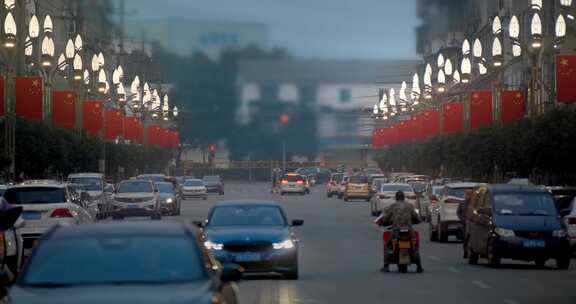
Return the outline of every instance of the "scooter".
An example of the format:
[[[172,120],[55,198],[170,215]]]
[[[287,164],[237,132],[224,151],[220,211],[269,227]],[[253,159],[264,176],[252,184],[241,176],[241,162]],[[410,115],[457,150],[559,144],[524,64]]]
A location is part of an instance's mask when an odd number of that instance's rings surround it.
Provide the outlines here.
[[[407,273],[410,265],[414,264],[418,266],[418,273],[422,272],[421,262],[419,254],[419,232],[407,227],[405,228],[389,228],[383,233],[384,249],[385,256],[386,254],[384,271],[388,272],[388,267],[391,263],[397,265],[399,273]]]

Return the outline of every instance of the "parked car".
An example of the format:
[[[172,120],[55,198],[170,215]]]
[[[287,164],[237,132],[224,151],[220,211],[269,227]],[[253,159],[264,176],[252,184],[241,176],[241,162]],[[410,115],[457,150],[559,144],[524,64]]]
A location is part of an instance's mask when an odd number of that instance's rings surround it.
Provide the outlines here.
[[[467,210],[467,223],[468,257],[470,265],[478,263],[479,257],[487,257],[489,265],[496,267],[500,265],[501,259],[506,258],[528,261],[534,261],[538,266],[543,267],[549,259],[555,259],[557,267],[561,269],[568,269],[570,265],[570,246],[566,228],[560,219],[551,194],[545,189],[530,186],[506,184],[482,186],[478,188]]]
[[[576,255],[576,196],[567,208],[560,210],[561,214],[563,217],[564,224],[566,225],[570,242],[571,250],[573,255]]]
[[[371,194],[370,198],[372,199],[376,194],[380,188],[381,185],[388,182],[386,177],[379,177],[377,178],[373,178],[371,179],[370,188]]]
[[[246,272],[261,272],[265,273],[272,272],[283,274],[287,279],[297,279],[299,275],[298,253],[299,242],[292,228],[303,224],[303,220],[294,220],[289,224],[284,211],[278,203],[267,201],[229,201],[217,203],[212,209],[206,221],[197,225],[203,226],[204,242],[206,248],[210,250],[221,263],[233,263],[238,264],[245,268]]]
[[[163,215],[180,215],[181,209],[181,201],[180,196],[175,190],[174,185],[170,182],[156,182],[156,187],[159,191],[160,208]]]
[[[280,188],[280,194],[283,195],[290,193],[296,193],[302,195],[308,194],[310,190],[307,185],[307,181],[305,177],[300,174],[296,173],[289,173],[284,175],[281,181]]]
[[[4,199],[0,198],[0,248],[4,248],[0,252],[0,271],[9,272],[10,276],[16,276],[20,271],[21,266],[23,262],[23,241],[19,232],[24,223],[20,216],[23,211],[22,207],[16,207],[11,205]]]
[[[399,191],[403,191],[405,195],[405,200],[415,206],[416,204],[415,200],[416,196],[412,188],[409,184],[400,184],[393,183],[389,184],[382,184],[376,194],[370,202],[370,208],[372,216],[378,216],[384,212],[391,205],[395,202],[395,194]]]
[[[10,303],[42,304],[51,303],[103,303],[112,304],[119,303],[238,303],[236,288],[232,282],[242,279],[242,270],[239,266],[231,264],[221,265],[202,244],[197,229],[190,225],[174,222],[158,222],[153,224],[140,222],[127,222],[86,225],[76,229],[68,227],[57,227],[47,233],[28,262],[21,276],[9,290]]]
[[[332,173],[326,187],[326,191],[327,197],[331,198],[333,196],[338,194],[338,190],[339,184],[342,180],[345,174],[341,173]]]
[[[112,216],[114,220],[121,220],[127,217],[150,217],[157,220],[161,218],[161,213],[159,195],[158,189],[157,189],[152,181],[148,179],[125,180],[120,182],[112,199],[113,209]]]
[[[203,181],[207,189],[207,193],[217,193],[220,195],[224,195],[224,184],[220,176],[203,176]]]
[[[445,185],[441,192],[438,202],[431,210],[429,226],[429,237],[430,241],[434,241],[447,242],[449,235],[454,235],[460,240],[464,240],[464,226],[457,214],[458,206],[463,202],[464,202],[466,191],[470,191],[475,187],[479,186],[479,183],[453,183]]]
[[[344,201],[348,201],[351,199],[362,199],[366,201],[370,201],[371,194],[371,190],[368,177],[364,175],[356,175],[350,177],[345,189],[343,197]]]
[[[184,200],[192,198],[201,198],[206,201],[207,197],[207,189],[203,181],[198,179],[187,179],[182,186],[181,195]]]
[[[431,210],[435,208],[438,208],[437,204],[438,204],[441,193],[444,186],[430,186],[424,196],[420,203],[420,214],[423,220],[430,222],[431,215],[432,211]]]
[[[104,191],[105,185],[104,175],[100,173],[77,173],[75,174],[70,174],[67,179],[70,183],[82,185],[83,187],[83,191],[86,191],[89,195],[89,200],[95,203],[97,207],[97,219],[102,219],[108,217],[112,209],[111,205],[107,199],[106,195]]]
[[[70,225],[75,225],[91,223],[95,220],[86,209],[79,205],[72,202],[71,193],[70,189],[65,184],[53,181],[31,181],[11,187],[5,191],[4,197],[9,204],[22,207],[23,211],[21,216],[24,221],[23,226],[19,229],[20,235],[23,241],[23,252],[25,256],[28,256],[39,238],[53,226],[57,224]]]

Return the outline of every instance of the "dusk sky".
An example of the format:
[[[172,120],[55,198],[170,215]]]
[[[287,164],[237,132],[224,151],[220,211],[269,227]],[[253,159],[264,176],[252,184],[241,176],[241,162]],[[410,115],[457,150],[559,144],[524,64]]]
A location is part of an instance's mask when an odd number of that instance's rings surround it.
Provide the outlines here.
[[[287,1],[271,0],[212,0],[208,1],[188,0],[126,0],[127,10],[137,12],[129,18],[148,19],[163,19],[167,18],[180,19],[252,22],[267,24],[269,28],[269,40],[271,45],[286,48],[299,57],[352,58],[416,58],[415,49],[415,28],[419,22],[416,16],[415,0],[291,0]]]

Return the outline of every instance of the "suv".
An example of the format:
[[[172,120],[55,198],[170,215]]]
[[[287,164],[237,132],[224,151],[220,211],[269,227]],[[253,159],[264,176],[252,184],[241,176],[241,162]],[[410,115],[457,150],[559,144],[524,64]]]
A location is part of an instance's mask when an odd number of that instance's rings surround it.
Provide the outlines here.
[[[206,187],[207,191],[207,193],[217,193],[220,195],[224,195],[224,185],[222,180],[220,176],[203,176],[203,181]]]
[[[343,197],[344,201],[348,201],[351,199],[363,199],[368,202],[371,196],[371,191],[368,177],[363,175],[356,175],[350,177],[345,189]]]
[[[119,183],[115,193],[112,198],[113,209],[112,216],[114,220],[120,220],[125,217],[136,216],[149,216],[153,219],[161,219],[161,210],[159,200],[159,192],[154,183],[148,179],[125,180]]]
[[[459,239],[463,241],[464,235],[463,223],[458,216],[457,211],[460,204],[464,202],[466,191],[471,190],[480,184],[476,183],[455,183],[446,185],[442,190],[437,204],[434,204],[430,210],[429,235],[430,241],[437,241],[444,242],[448,241],[448,236],[453,235]]]
[[[105,183],[103,174],[97,173],[78,173],[76,174],[70,174],[68,177],[68,181],[73,184],[82,185],[82,191],[89,193],[89,204],[94,203],[95,206],[92,208],[97,208],[97,210],[89,210],[92,212],[97,212],[96,218],[101,219],[106,218],[109,214],[111,210],[111,206],[107,199],[106,195],[104,191]]]
[[[406,202],[410,203],[414,206],[416,205],[415,201],[416,197],[411,186],[409,184],[393,183],[382,183],[370,201],[370,208],[372,216],[379,216],[389,208],[396,201],[395,196],[398,191],[403,191],[405,195]]]
[[[24,225],[20,230],[20,234],[23,240],[24,255],[28,255],[38,239],[54,225],[58,224],[69,225],[75,225],[88,223],[92,223],[94,220],[90,214],[81,206],[72,202],[72,197],[70,189],[65,184],[49,181],[30,181],[7,189],[4,195],[7,202],[15,206],[20,206],[24,209],[21,216],[24,221]]]
[[[281,181],[281,189],[280,191],[281,195],[285,195],[287,193],[298,193],[302,195],[309,193],[309,189],[307,186],[307,181],[305,177],[299,174],[295,173],[289,173],[284,175]]]
[[[331,176],[326,188],[328,190],[326,191],[327,197],[331,198],[333,195],[337,195],[338,193],[338,186],[339,184],[342,180],[345,174],[341,173],[334,173]]]
[[[495,267],[499,266],[502,258],[508,258],[535,262],[539,267],[543,267],[548,259],[555,259],[557,267],[561,269],[568,269],[570,265],[569,241],[566,228],[558,215],[552,194],[545,189],[522,185],[508,185],[500,185],[480,186],[475,190],[466,213],[466,236],[469,264],[477,264],[479,257],[487,257],[489,265]]]

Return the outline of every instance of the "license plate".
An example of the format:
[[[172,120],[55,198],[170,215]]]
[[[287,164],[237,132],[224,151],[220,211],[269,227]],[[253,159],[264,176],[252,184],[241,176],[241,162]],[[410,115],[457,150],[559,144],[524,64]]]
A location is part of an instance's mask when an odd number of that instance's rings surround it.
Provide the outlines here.
[[[526,240],[523,242],[523,246],[527,248],[544,248],[545,246],[545,241],[543,240]]]
[[[249,252],[237,254],[234,259],[238,262],[246,262],[259,261],[261,258],[260,254],[256,253]]]
[[[410,249],[411,247],[411,246],[410,242],[399,242],[399,248],[402,249]]]
[[[41,213],[39,212],[23,212],[22,214],[22,218],[25,220],[36,220],[41,219]]]
[[[136,209],[140,207],[137,205],[128,205],[128,207],[126,208],[131,209]]]

